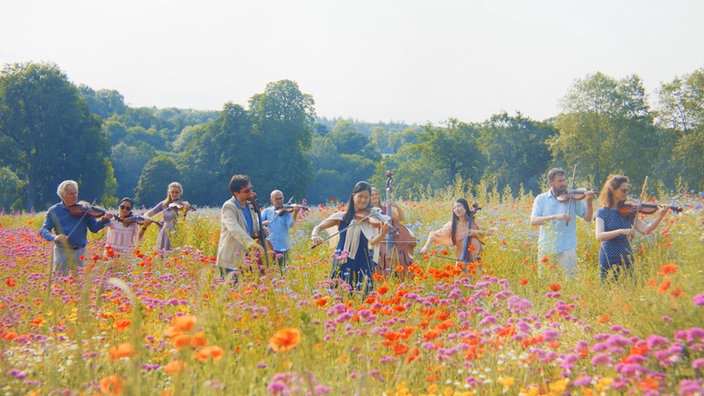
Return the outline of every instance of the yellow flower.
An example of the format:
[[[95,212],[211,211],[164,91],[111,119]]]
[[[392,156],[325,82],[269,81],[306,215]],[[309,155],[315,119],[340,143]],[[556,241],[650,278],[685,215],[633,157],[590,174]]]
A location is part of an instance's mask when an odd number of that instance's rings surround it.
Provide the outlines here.
[[[560,394],[566,391],[569,381],[568,379],[562,379],[550,384],[549,387],[552,392],[558,393]]]
[[[496,381],[505,388],[509,388],[514,385],[515,381],[513,377],[509,377],[505,378],[501,378]]]

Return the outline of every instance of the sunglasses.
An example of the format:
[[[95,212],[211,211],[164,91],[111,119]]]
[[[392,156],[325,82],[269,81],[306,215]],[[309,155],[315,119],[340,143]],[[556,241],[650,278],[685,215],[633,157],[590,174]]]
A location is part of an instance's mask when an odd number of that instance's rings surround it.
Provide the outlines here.
[[[133,207],[129,206],[120,205],[119,208],[125,210],[132,210],[132,208]]]
[[[252,190],[252,188],[250,187],[246,189],[240,191],[240,193],[250,193]]]

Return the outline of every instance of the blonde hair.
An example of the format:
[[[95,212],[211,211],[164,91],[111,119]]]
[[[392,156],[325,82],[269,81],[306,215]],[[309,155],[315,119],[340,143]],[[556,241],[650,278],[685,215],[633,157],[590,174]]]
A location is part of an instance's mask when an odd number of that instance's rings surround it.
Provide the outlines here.
[[[178,188],[181,194],[183,194],[183,189],[182,185],[178,182],[171,182],[168,186],[167,188],[167,192],[166,197],[164,201],[162,201],[162,207],[166,208],[169,204],[171,202],[170,200],[170,196],[169,191],[170,191],[172,187],[174,187]]]
[[[600,192],[599,196],[599,200],[603,206],[608,207],[612,207],[616,204],[614,201],[613,191],[617,190],[622,183],[628,183],[630,179],[626,176],[615,174],[610,174],[607,179]]]

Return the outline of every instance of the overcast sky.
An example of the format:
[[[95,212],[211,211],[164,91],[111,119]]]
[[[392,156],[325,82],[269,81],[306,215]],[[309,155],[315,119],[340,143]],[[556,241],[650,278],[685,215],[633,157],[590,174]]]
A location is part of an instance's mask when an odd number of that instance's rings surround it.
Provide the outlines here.
[[[263,92],[267,83],[287,78],[298,83],[302,92],[313,95],[317,116],[350,118],[370,122],[440,123],[450,118],[478,123],[501,111],[519,112],[539,121],[560,113],[560,100],[575,81],[598,71],[618,79],[634,74],[640,75],[652,99],[659,85],[704,66],[704,1],[696,0],[483,1],[285,0],[0,0],[0,64],[23,62],[49,62],[57,64],[73,83],[120,91],[128,105],[220,110],[227,101],[245,106],[252,95]]]

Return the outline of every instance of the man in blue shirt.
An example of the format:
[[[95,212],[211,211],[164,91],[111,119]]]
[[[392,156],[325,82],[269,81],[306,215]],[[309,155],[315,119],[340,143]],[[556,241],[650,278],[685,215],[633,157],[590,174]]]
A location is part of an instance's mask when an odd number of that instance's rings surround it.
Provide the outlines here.
[[[552,257],[559,263],[566,274],[573,275],[577,267],[576,250],[577,243],[576,228],[576,216],[582,217],[586,222],[591,222],[593,215],[593,204],[594,192],[587,192],[584,200],[569,200],[565,202],[558,201],[557,197],[561,194],[567,192],[567,183],[564,170],[557,168],[552,168],[548,174],[548,182],[549,190],[536,196],[533,203],[530,221],[532,226],[540,226],[538,261],[542,262],[548,257]]]
[[[269,235],[267,239],[271,242],[273,248],[276,253],[276,257],[282,274],[285,269],[287,260],[288,240],[288,231],[295,223],[299,211],[301,207],[297,205],[293,205],[290,211],[284,207],[284,198],[283,193],[279,190],[271,191],[270,200],[273,206],[268,207],[262,211],[262,224],[267,227],[269,231]]]
[[[78,201],[78,183],[72,180],[65,180],[58,185],[57,194],[62,201],[50,207],[45,218],[40,230],[40,235],[46,240],[54,243],[52,263],[54,270],[64,273],[68,271],[70,263],[77,266],[83,267],[83,258],[86,254],[87,230],[96,233],[107,225],[112,215],[106,212],[100,222],[86,213],[79,215],[74,215],[69,208],[76,205]]]

